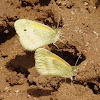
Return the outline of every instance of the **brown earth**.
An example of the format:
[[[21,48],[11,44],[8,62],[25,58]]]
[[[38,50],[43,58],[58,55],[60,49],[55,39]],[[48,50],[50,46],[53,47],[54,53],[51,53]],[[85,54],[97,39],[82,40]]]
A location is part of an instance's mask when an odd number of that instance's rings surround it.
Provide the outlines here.
[[[100,1],[98,0],[1,0],[0,3],[0,80],[0,100],[100,100]],[[48,46],[49,50],[50,50],[58,55],[64,59],[69,63],[74,66],[79,55],[81,54],[81,56],[78,62],[78,66],[76,67],[80,68],[79,72],[77,74],[74,78],[73,82],[71,82],[59,77],[45,77],[38,74],[35,68],[34,57],[34,52],[30,52],[24,49],[21,45],[19,41],[18,36],[15,31],[14,26],[14,22],[18,19],[28,19],[37,21],[45,24],[55,29],[57,25],[59,16],[60,16],[60,28],[63,34],[61,35],[64,36],[59,39],[65,43],[63,43],[59,41],[55,44],[60,48],[58,50],[54,45],[50,45]]]

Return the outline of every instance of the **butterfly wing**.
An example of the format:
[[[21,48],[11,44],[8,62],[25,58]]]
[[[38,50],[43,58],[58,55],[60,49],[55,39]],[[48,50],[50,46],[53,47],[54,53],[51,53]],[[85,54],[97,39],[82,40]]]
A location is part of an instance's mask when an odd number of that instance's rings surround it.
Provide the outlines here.
[[[43,48],[40,48],[36,50],[35,55],[35,66],[37,70],[41,75],[50,76],[58,76],[70,78],[74,75],[73,74],[72,66],[70,65],[65,61],[61,58],[49,51]]]
[[[36,49],[42,46],[43,46],[56,42],[59,38],[59,33],[57,33],[51,28],[43,24],[33,21],[25,19],[21,19],[17,20],[14,24],[16,32],[19,36],[20,40],[21,43],[23,47],[31,51]]]

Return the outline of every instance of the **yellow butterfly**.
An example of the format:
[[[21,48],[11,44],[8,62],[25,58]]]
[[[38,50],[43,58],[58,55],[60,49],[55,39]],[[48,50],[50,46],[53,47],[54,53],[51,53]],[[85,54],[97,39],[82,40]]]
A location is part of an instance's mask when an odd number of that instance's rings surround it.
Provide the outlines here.
[[[43,48],[38,48],[35,53],[35,66],[37,70],[41,75],[48,76],[58,76],[66,78],[71,78],[72,80],[72,76],[74,76],[76,74],[77,70],[76,66],[72,66],[69,64],[64,60],[58,56],[51,52]]]
[[[35,21],[33,21],[26,19],[21,19],[17,20],[14,24],[14,25],[16,32],[19,36],[20,41],[23,47],[28,50],[32,51],[40,47],[45,46],[49,44],[54,43],[57,41],[58,41],[58,40],[60,36],[60,30],[58,29],[53,30],[53,29],[48,26]]]

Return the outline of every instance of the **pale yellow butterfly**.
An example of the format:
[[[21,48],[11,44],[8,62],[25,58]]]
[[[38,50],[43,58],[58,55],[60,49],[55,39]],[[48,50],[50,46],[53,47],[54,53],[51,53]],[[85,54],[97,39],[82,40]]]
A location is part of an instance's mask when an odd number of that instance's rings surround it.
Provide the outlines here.
[[[58,56],[51,52],[43,48],[38,48],[35,53],[35,66],[37,70],[41,75],[48,76],[58,76],[66,78],[71,78],[72,80],[72,77],[76,74],[77,70],[76,66],[72,66],[69,64],[64,60]]]
[[[14,25],[16,32],[19,36],[20,41],[23,47],[28,50],[32,51],[40,47],[45,46],[49,44],[54,43],[57,41],[58,41],[59,37],[60,37],[60,33],[59,29],[56,29],[54,30],[48,26],[35,21],[30,20],[26,19],[21,19],[17,20],[14,24]]]

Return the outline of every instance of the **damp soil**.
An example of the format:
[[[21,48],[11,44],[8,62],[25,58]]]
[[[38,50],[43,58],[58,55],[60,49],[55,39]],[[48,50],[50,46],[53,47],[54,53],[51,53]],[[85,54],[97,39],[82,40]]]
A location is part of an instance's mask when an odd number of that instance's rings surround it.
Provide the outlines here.
[[[1,0],[0,3],[0,100],[99,100],[100,98],[100,1],[98,0]],[[60,18],[60,23],[59,27],[62,33],[60,39],[56,43],[59,49],[53,44],[46,46],[49,50],[61,57],[74,67],[77,58],[81,55],[77,65],[79,69],[76,76],[73,77],[73,81],[71,83],[70,79],[64,79],[60,77],[46,77],[42,76],[36,71],[35,67],[34,56],[34,52],[28,51],[22,47],[19,41],[19,38],[15,31],[14,26],[14,22],[19,19],[28,19],[36,21],[48,25],[54,29],[57,27],[59,16]]]

